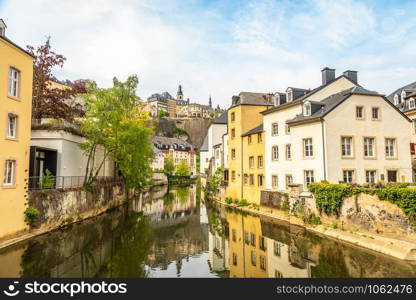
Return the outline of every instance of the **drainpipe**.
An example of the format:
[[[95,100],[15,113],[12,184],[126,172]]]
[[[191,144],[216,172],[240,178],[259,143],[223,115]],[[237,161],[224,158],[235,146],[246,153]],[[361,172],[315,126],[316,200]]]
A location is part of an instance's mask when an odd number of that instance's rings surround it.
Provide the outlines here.
[[[244,191],[243,193],[244,183],[243,166],[244,157],[243,153],[244,155],[243,147],[244,143],[243,142],[243,137],[241,137],[241,197],[240,201],[241,200],[245,197],[243,197]]]
[[[324,180],[327,180],[326,162],[326,146],[325,142],[324,125],[324,121],[322,118],[321,123],[322,140],[323,150],[323,166],[324,176]]]

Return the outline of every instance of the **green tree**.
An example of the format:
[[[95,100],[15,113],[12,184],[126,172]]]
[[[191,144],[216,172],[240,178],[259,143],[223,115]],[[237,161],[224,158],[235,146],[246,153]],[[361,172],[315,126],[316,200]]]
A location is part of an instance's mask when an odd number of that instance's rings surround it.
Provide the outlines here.
[[[175,170],[175,167],[173,159],[171,155],[169,155],[165,157],[164,162],[164,173],[168,176],[172,176]]]
[[[181,176],[188,176],[190,175],[190,171],[188,165],[187,165],[185,160],[181,160],[180,164],[177,166],[176,171],[176,175]]]
[[[121,82],[114,78],[112,88],[100,90],[94,82],[88,84],[86,88],[87,93],[80,95],[84,101],[86,110],[86,117],[81,123],[81,129],[87,141],[80,145],[88,157],[84,185],[89,186],[94,182],[107,158],[112,158],[117,165],[121,172],[127,188],[142,189],[148,182],[151,172],[151,161],[153,157],[153,152],[151,141],[153,130],[150,117],[137,104],[135,92],[138,84],[138,79],[135,75],[129,77],[126,82]],[[96,155],[98,151],[104,151],[104,155],[100,156]]]
[[[161,118],[166,116],[166,114],[164,110],[159,110],[157,115],[159,119],[160,118]]]

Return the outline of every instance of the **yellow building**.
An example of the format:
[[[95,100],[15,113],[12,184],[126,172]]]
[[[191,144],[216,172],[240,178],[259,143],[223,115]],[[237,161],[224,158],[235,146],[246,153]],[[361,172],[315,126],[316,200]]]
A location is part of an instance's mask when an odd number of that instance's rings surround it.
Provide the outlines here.
[[[227,212],[227,219],[229,226],[229,252],[230,260],[229,264],[230,268],[230,277],[239,278],[268,278],[267,238],[263,237],[260,218],[248,215],[244,217],[242,214],[234,212]]]
[[[265,186],[265,162],[264,156],[265,148],[263,124],[262,124],[248,131],[242,135],[242,152],[243,170],[242,172],[243,176],[242,199],[246,199],[251,203],[260,204],[260,197],[261,191]]]
[[[4,35],[5,29],[4,22],[0,19],[0,130],[0,238],[15,234],[27,228],[24,219],[24,213],[27,201],[26,194],[26,183],[28,176],[30,149],[31,114],[32,98],[33,57],[27,52],[12,42]]]
[[[262,124],[262,116],[259,112],[266,110],[272,103],[268,94],[258,93],[241,92],[238,96],[234,96],[232,100],[232,104],[228,111],[228,135],[229,139],[228,154],[229,183],[226,192],[226,196],[236,199],[242,199],[244,198],[255,203],[259,203],[259,199],[248,199],[244,194],[244,162],[243,157],[246,158],[247,153],[243,152],[249,147],[244,147],[244,143],[243,139],[248,139],[248,137],[243,137],[244,134]],[[260,155],[258,149],[252,148],[253,155]],[[256,178],[254,182],[258,182],[258,178]],[[264,152],[264,146],[261,146],[263,150]]]

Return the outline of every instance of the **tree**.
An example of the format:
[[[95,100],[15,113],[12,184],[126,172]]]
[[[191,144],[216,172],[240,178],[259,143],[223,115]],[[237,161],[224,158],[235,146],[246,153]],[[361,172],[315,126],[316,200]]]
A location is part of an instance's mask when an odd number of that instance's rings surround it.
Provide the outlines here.
[[[125,82],[121,82],[114,78],[112,88],[100,90],[94,82],[87,84],[87,93],[79,95],[84,101],[86,109],[86,117],[81,123],[81,129],[87,141],[80,145],[88,157],[84,185],[89,186],[94,182],[107,158],[112,158],[120,170],[127,188],[133,188],[140,190],[151,180],[151,164],[153,157],[153,151],[151,141],[153,130],[150,117],[137,105],[135,92],[138,84],[138,79],[135,75],[129,77]],[[95,162],[98,150],[104,150],[105,154],[101,157],[99,162]]]
[[[76,92],[69,86],[58,87],[51,84],[52,82],[57,81],[52,74],[52,68],[57,67],[61,67],[62,68],[66,59],[63,55],[51,51],[50,38],[49,36],[44,45],[39,46],[36,50],[33,46],[27,46],[28,50],[35,58],[34,64],[33,81],[32,114],[32,118],[37,119],[47,118],[62,119],[72,121],[77,117],[83,115],[83,109],[76,105],[75,98]]]
[[[175,167],[173,159],[171,155],[169,155],[165,157],[164,162],[164,173],[168,176],[172,176],[175,170]]]
[[[176,171],[176,175],[181,176],[189,176],[190,174],[189,168],[185,160],[181,160],[181,161],[177,167]]]
[[[161,118],[166,116],[166,114],[164,110],[159,110],[157,115],[159,119],[160,118]]]

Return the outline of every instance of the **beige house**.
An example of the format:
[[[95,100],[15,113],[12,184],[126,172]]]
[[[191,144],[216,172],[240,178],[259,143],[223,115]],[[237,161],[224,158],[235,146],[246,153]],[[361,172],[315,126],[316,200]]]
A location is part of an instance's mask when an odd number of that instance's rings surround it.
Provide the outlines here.
[[[308,183],[324,180],[334,183],[342,182],[363,184],[382,182],[412,182],[411,158],[409,148],[411,123],[409,118],[382,95],[365,89],[357,83],[357,71],[347,71],[335,78],[335,69],[324,68],[322,72],[322,85],[302,95],[296,95],[289,90],[283,102],[275,101],[275,106],[262,112],[265,136],[266,189],[286,190],[289,183],[302,184],[306,190]]]

